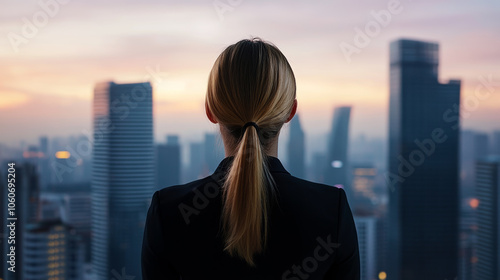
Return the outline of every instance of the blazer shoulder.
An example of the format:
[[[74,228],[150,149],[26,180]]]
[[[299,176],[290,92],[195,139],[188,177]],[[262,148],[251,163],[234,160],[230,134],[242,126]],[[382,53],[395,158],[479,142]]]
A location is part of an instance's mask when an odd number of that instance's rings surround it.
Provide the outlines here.
[[[287,185],[292,185],[294,189],[300,189],[304,192],[315,194],[322,196],[328,196],[329,199],[335,198],[339,198],[345,191],[343,189],[322,183],[315,182],[299,178],[292,175],[287,175],[285,181]]]

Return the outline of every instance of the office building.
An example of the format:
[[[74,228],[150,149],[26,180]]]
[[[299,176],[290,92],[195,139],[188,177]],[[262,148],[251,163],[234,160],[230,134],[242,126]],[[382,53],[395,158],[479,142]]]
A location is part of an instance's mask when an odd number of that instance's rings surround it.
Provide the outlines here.
[[[156,185],[156,189],[162,189],[162,188],[180,184],[181,164],[181,148],[179,144],[179,140],[177,135],[168,135],[166,144],[158,144],[156,147],[156,179],[157,177]]]
[[[349,164],[347,156],[349,135],[349,124],[351,109],[351,107],[342,106],[344,107],[338,107],[334,109],[334,113],[327,149],[327,157],[324,176],[325,183],[329,185],[338,185],[345,189],[349,199],[352,195],[350,188],[347,184],[348,180],[348,168]]]
[[[459,173],[459,115],[452,109],[460,104],[460,80],[451,80],[447,83],[440,83],[438,77],[438,43],[401,39],[390,43],[390,93],[389,116],[389,169],[386,175],[389,192],[389,217],[388,248],[389,264],[388,279],[402,279],[407,280],[426,279],[430,280],[455,279],[458,275],[458,261]]]
[[[355,223],[358,237],[358,242],[360,258],[360,264],[361,280],[369,280],[376,279],[377,275],[376,267],[377,253],[376,245],[377,237],[376,232],[377,234],[377,218],[370,216],[354,216]]]
[[[473,279],[478,280],[495,280],[500,279],[500,184],[500,156],[484,157],[478,160],[476,166],[476,195],[478,200],[477,213],[476,217],[478,225],[476,246],[477,258],[477,264]]]
[[[287,154],[288,162],[287,167],[292,175],[299,178],[305,179],[305,136],[301,126],[299,115],[300,114],[296,114],[290,122],[290,130],[289,139],[287,147]]]
[[[117,84],[113,82],[104,82],[96,85],[94,93],[93,108],[93,129],[94,137],[91,192],[92,202],[91,206],[92,232],[92,242],[91,255],[93,272],[98,280],[111,279],[114,272],[121,272],[124,268],[127,274],[140,278],[141,272],[140,260],[142,239],[146,215],[154,189],[155,177],[153,135],[152,92],[152,88],[149,82],[132,84]]]

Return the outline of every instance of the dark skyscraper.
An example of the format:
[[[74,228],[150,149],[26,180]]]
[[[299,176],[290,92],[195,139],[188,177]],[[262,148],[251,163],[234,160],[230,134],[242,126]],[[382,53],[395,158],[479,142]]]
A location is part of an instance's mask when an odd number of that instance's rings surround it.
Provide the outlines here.
[[[491,149],[492,153],[496,155],[500,155],[500,131],[494,131],[493,134],[492,141],[492,145]]]
[[[348,160],[347,156],[349,133],[349,124],[351,107],[336,107],[334,113],[331,130],[328,143],[327,152],[327,163],[326,163],[324,179],[326,184],[333,185],[342,185],[345,189],[348,196],[351,196],[350,188],[347,186],[348,178]]]
[[[189,144],[189,169],[187,173],[187,181],[190,181],[195,180],[200,178],[203,172],[204,160],[204,146],[203,142],[194,142]]]
[[[485,133],[477,133],[475,134],[474,145],[475,155],[475,159],[482,158],[490,154],[489,149],[490,148],[489,141],[489,135]]]
[[[386,177],[389,185],[389,228],[388,241],[390,270],[387,275],[388,279],[408,280],[425,279],[432,280],[455,279],[458,275],[458,169],[459,117],[453,106],[460,106],[460,81],[452,80],[445,84],[438,82],[438,43],[433,43],[402,39],[392,42],[390,46],[389,171]]]
[[[157,162],[156,166],[157,170],[157,176],[156,189],[162,189],[162,188],[180,184],[180,177],[181,155],[180,153],[181,149],[177,135],[168,135],[167,138],[167,143],[157,145],[157,152],[154,154],[157,158]]]
[[[477,264],[475,274],[473,280],[495,280],[500,279],[500,241],[499,237],[500,229],[500,156],[490,156],[478,160],[476,166],[476,192],[479,202],[477,210],[477,223],[478,227],[476,243]]]
[[[124,84],[118,84],[111,82],[97,84],[94,91],[93,114],[94,139],[91,192],[92,200],[91,206],[92,218],[92,244],[91,255],[93,272],[98,280],[111,279],[124,272],[128,275],[139,278],[141,274],[140,260],[142,239],[146,215],[154,189],[154,158],[153,135],[152,90],[150,83]]]
[[[2,222],[7,231],[5,232],[9,235],[9,231],[5,224],[12,221],[7,221],[7,217],[16,218],[15,223],[15,244],[4,244],[4,246],[2,254],[9,252],[6,246],[15,245],[15,274],[6,270],[4,279],[13,280],[28,279],[24,274],[26,269],[24,259],[25,259],[24,242],[26,228],[29,224],[37,222],[39,206],[38,202],[39,194],[39,177],[36,166],[28,162],[17,162],[14,166],[15,170],[15,216],[10,216],[8,210]],[[6,198],[8,195],[7,188],[1,190]],[[7,182],[7,178],[6,173],[3,173],[2,181]],[[7,205],[2,203],[2,207],[7,207]],[[7,167],[6,162],[3,166]],[[7,268],[10,266],[7,263]],[[10,179],[14,177],[7,177]]]
[[[300,122],[299,116],[297,113],[294,118],[292,118],[290,125],[290,132],[288,144],[287,148],[288,156],[288,167],[291,174],[297,177],[305,179],[305,137]]]

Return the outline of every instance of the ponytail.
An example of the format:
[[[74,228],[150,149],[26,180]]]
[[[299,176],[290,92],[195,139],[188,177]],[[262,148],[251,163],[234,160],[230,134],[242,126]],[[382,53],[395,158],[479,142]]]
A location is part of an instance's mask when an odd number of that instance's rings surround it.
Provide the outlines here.
[[[256,127],[250,126],[242,131],[242,138],[238,145],[237,151],[223,187],[224,192],[223,219],[223,225],[226,241],[225,248],[232,256],[237,255],[241,257],[250,265],[254,266],[253,257],[255,253],[260,253],[265,246],[267,237],[268,183],[266,179],[269,172],[265,163],[265,153],[259,138],[258,132]]]

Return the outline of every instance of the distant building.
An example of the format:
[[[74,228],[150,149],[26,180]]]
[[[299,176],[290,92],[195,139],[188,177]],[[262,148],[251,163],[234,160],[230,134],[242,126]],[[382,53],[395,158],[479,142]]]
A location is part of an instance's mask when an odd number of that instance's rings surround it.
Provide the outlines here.
[[[141,272],[140,260],[142,240],[146,215],[154,191],[155,177],[153,131],[152,88],[149,82],[132,84],[117,84],[113,82],[97,84],[94,91],[93,108],[93,126],[94,140],[91,190],[92,202],[91,206],[92,232],[92,246],[91,250],[92,268],[97,280],[112,279],[115,273],[125,269],[127,274],[140,278]]]
[[[348,180],[348,166],[349,164],[347,156],[349,135],[349,124],[351,107],[337,107],[335,109],[327,149],[326,162],[326,166],[324,170],[324,180],[327,185],[339,185],[346,190],[348,198],[350,198],[352,194],[349,186],[347,186]]]
[[[500,131],[495,131],[493,132],[492,143],[492,150],[491,148],[492,153],[496,155],[500,155]]]
[[[187,173],[187,181],[192,181],[201,178],[203,172],[204,162],[205,162],[204,143],[202,142],[194,142],[189,144],[189,169]]]
[[[155,155],[157,164],[156,165],[156,189],[162,189],[162,188],[180,184],[181,166],[181,149],[177,135],[168,135],[166,144],[158,144],[156,147],[156,151]]]
[[[305,179],[305,136],[300,123],[299,114],[296,114],[290,122],[290,131],[288,144],[287,148],[288,156],[287,154],[288,162],[287,167],[292,175],[300,178]]]
[[[24,248],[26,247],[24,243],[26,239],[25,235],[27,226],[38,221],[40,213],[39,208],[39,178],[36,166],[28,162],[18,162],[14,165],[15,173],[15,215],[13,216],[9,215],[9,212],[5,211],[5,217],[2,221],[2,229],[7,229],[8,218],[18,218],[15,221],[15,231],[16,273],[4,271],[5,279],[12,280],[29,279],[24,274],[26,268],[24,265],[24,259],[26,255]],[[4,242],[3,247],[2,254],[6,255],[10,245]],[[8,195],[7,188],[1,188],[5,198]],[[1,180],[7,182],[7,176],[5,172]],[[7,205],[2,203],[2,207]],[[7,166],[6,162],[3,166]]]
[[[376,246],[377,242],[377,218],[369,216],[354,216],[358,238],[358,242],[360,257],[360,262],[361,280],[368,280],[377,279],[377,273],[376,268],[377,262],[377,250]]]
[[[203,176],[207,176],[215,171],[215,170],[224,157],[224,150],[222,141],[219,133],[205,133],[204,142],[204,154],[205,164],[203,170]]]
[[[477,213],[476,217],[478,226],[476,252],[477,250],[477,265],[473,280],[495,280],[500,279],[500,181],[500,156],[483,157],[477,161],[476,170],[476,190],[478,202]]]
[[[326,154],[322,152],[314,152],[312,156],[311,171],[312,181],[320,183],[324,183],[325,181],[325,171],[324,173],[326,162]]]
[[[485,133],[476,133],[475,136],[475,141],[474,145],[475,155],[476,159],[484,157],[490,154],[489,147],[490,149],[489,139],[489,135]]]
[[[350,170],[352,170],[351,174],[352,182],[350,185],[351,186],[352,194],[350,202],[351,208],[354,213],[357,213],[358,211],[363,212],[367,214],[373,214],[373,210],[375,205],[379,204],[379,197],[375,191],[375,182],[377,171],[373,164],[354,164]]]
[[[425,279],[431,280],[454,279],[458,276],[458,259],[459,179],[458,168],[459,118],[458,113],[453,111],[454,106],[460,106],[460,81],[452,80],[444,84],[438,81],[438,43],[401,39],[392,42],[390,46],[390,93],[389,116],[389,166],[387,176],[389,191],[389,208],[388,213],[389,223],[388,242],[389,270],[386,278],[410,280]]]
[[[27,225],[24,240],[23,255],[23,269],[24,279],[42,280],[49,279],[59,279],[78,280],[82,279],[83,256],[78,238],[71,229],[60,221],[42,221],[32,224]]]

